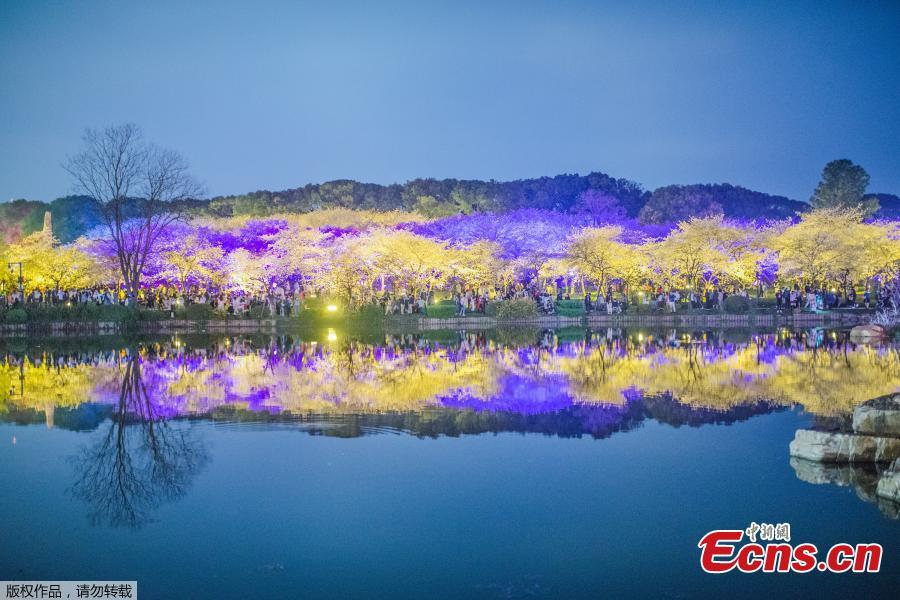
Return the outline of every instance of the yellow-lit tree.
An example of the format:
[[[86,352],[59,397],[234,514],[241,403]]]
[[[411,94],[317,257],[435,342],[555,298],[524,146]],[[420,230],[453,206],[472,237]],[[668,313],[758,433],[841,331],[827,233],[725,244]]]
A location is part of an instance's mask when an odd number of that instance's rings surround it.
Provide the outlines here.
[[[96,279],[98,273],[96,261],[76,245],[61,246],[50,231],[45,229],[28,235],[9,247],[7,252],[8,260],[22,263],[23,282],[26,293],[36,289],[71,289],[91,285]]]
[[[364,234],[359,236],[345,236],[337,239],[323,248],[317,266],[310,271],[314,287],[327,295],[335,297],[345,306],[351,309],[359,307],[373,296],[373,284],[376,277],[376,266],[369,236]]]
[[[717,246],[723,222],[721,216],[703,218],[695,218],[679,224],[664,240],[650,246],[648,250],[652,258],[653,265],[667,282],[699,291],[702,287],[702,277],[705,271],[721,267],[727,259]]]
[[[867,282],[876,275],[883,275],[890,280],[900,277],[900,223],[896,222],[889,223],[859,224],[858,233],[862,243],[862,259],[857,267],[861,281]]]
[[[498,243],[486,241],[476,241],[460,251],[453,249],[452,255],[447,257],[454,261],[453,269],[463,282],[476,288],[487,288],[502,280],[506,269],[506,262],[500,257],[502,250]]]
[[[442,283],[450,273],[451,267],[446,246],[439,242],[402,230],[388,230],[383,229],[373,232],[369,248],[377,269],[382,273],[392,279],[397,288],[416,294],[423,290],[430,290]]]
[[[743,226],[716,218],[705,219],[708,223],[708,232],[713,252],[713,261],[710,266],[723,283],[734,286],[737,290],[751,288],[758,280],[758,265],[769,253],[764,244],[769,230],[759,230],[753,226]]]
[[[617,226],[606,226],[597,228],[586,228],[573,234],[570,238],[567,254],[568,259],[573,268],[595,283],[600,290],[604,290],[612,279],[629,280],[642,260],[640,253],[633,246],[621,242],[622,228]]]
[[[850,272],[858,270],[863,244],[859,237],[862,214],[858,208],[832,208],[815,210],[802,215],[799,223],[781,228],[780,233],[771,237],[773,248],[777,251],[781,277],[791,281],[803,282],[823,287],[829,279],[851,278]]]

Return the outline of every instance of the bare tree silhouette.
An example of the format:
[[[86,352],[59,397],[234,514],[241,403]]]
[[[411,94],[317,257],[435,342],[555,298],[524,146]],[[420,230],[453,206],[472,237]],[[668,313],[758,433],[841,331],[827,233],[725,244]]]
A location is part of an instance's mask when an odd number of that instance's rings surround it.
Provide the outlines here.
[[[91,198],[115,252],[123,281],[130,292],[138,294],[142,273],[148,260],[158,249],[158,241],[165,230],[180,217],[180,208],[183,203],[202,195],[202,188],[189,173],[187,162],[176,152],[160,148],[147,142],[136,125],[128,123],[99,130],[88,129],[83,136],[84,147],[81,152],[69,158],[64,167],[74,179],[77,191]]]

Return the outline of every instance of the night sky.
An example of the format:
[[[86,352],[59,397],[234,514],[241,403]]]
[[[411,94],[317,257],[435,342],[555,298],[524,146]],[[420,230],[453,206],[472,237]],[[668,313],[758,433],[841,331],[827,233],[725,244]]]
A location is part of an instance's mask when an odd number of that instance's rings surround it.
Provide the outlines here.
[[[649,188],[672,183],[727,182],[806,201],[827,161],[847,157],[864,166],[872,176],[869,191],[900,193],[900,2],[505,2],[201,2],[48,2],[4,0],[0,9],[0,200],[23,198],[48,200],[71,193],[72,183],[60,164],[77,149],[83,128],[132,120],[153,140],[182,152],[212,195],[287,188],[341,177],[386,184],[418,177],[512,179],[597,170],[638,181]]]

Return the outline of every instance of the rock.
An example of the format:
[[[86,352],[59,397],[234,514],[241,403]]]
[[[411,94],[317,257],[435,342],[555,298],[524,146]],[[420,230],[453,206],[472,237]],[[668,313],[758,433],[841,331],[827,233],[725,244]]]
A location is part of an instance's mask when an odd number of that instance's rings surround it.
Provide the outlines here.
[[[876,495],[881,498],[891,501],[895,503],[900,503],[900,471],[895,471],[885,474],[879,481],[876,490]]]
[[[870,400],[860,405],[854,410],[852,423],[854,431],[859,433],[882,436],[884,435],[900,437],[900,393]]]
[[[882,514],[886,517],[893,520],[900,520],[900,502],[898,502],[884,498],[878,497],[877,502],[878,507]]]
[[[794,440],[790,444],[790,456],[818,462],[841,463],[888,463],[900,457],[900,439],[886,437],[841,433],[824,432],[801,429],[796,432]]]
[[[880,339],[886,336],[886,329],[880,325],[870,324],[868,325],[860,325],[852,328],[850,334],[851,339],[863,341]]]

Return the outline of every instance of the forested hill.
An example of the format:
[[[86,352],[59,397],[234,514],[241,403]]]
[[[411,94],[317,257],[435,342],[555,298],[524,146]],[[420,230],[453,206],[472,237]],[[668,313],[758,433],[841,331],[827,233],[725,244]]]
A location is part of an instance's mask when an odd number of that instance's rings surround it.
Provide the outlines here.
[[[569,174],[507,182],[446,179],[416,179],[405,184],[381,185],[342,180],[276,192],[260,191],[249,194],[212,198],[208,209],[215,214],[226,215],[248,214],[262,215],[274,212],[302,212],[329,207],[342,207],[380,210],[401,209],[415,211],[431,218],[471,212],[502,212],[523,208],[535,208],[569,212],[615,211],[647,223],[660,223],[680,220],[694,215],[723,214],[728,217],[777,219],[790,217],[809,208],[806,203],[726,184],[673,185],[660,188],[653,192],[645,191],[640,184],[624,179],[616,179],[597,171],[584,176]]]
[[[501,212],[523,208],[537,208],[568,212],[581,212],[637,218],[646,223],[678,221],[696,215],[723,214],[728,217],[756,219],[778,219],[790,217],[809,208],[806,203],[726,184],[670,185],[649,192],[637,183],[596,172],[584,176],[568,174],[507,182],[446,179],[416,179],[403,184],[382,185],[345,180],[334,181],[275,192],[265,190],[241,195],[223,196],[191,203],[191,213],[224,216],[250,215],[261,216],[281,212],[306,212],[322,208],[339,207],[376,210],[404,209],[432,217],[475,212]],[[41,227],[44,211],[51,210],[56,235],[63,242],[72,241],[98,223],[88,197],[69,196],[49,202],[19,200],[0,204],[0,241],[12,241]]]
[[[427,216],[446,216],[463,212],[503,212],[520,208],[537,208],[566,212],[576,209],[580,197],[586,190],[596,190],[613,197],[628,214],[636,216],[650,195],[639,184],[623,179],[616,179],[602,173],[596,172],[585,176],[564,174],[555,176],[504,182],[495,181],[444,179],[416,179],[403,184],[382,185],[341,180],[275,192],[265,190],[243,195],[212,198],[209,209],[216,214],[249,214],[260,215],[272,212],[305,212],[321,208],[338,207],[378,210],[402,209],[419,212]]]
[[[675,222],[695,216],[706,216],[722,214],[728,217],[744,219],[782,219],[789,218],[810,208],[807,203],[727,184],[694,184],[690,185],[672,185],[659,188],[654,191],[641,209],[639,215],[640,220],[645,223],[656,223]]]

